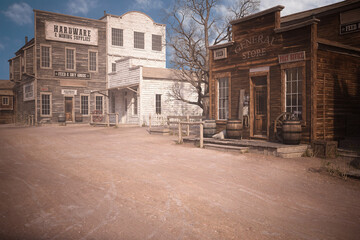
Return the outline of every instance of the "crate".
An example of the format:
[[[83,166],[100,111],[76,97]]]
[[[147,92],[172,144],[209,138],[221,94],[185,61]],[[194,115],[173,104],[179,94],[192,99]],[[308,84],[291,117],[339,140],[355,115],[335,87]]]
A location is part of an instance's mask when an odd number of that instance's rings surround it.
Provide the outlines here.
[[[314,154],[315,157],[326,158],[336,158],[337,156],[337,152],[338,142],[336,141],[317,140],[316,140],[312,142],[312,147]]]

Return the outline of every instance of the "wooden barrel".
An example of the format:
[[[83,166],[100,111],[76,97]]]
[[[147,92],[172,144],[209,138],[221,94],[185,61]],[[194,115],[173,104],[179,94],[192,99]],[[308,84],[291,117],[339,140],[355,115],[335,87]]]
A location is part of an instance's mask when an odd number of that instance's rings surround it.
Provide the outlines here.
[[[224,130],[226,130],[226,128],[227,120],[218,120],[214,121],[216,122],[216,133],[218,133]]]
[[[300,144],[301,138],[301,133],[302,131],[301,126],[301,122],[296,120],[287,120],[283,122],[282,130],[283,136],[283,142],[284,144],[288,144],[295,145]]]
[[[65,122],[66,121],[65,114],[61,113],[58,115],[58,122]]]
[[[242,138],[241,137],[242,129],[243,125],[241,120],[229,120],[227,121],[226,130],[226,134],[227,138],[238,139]]]
[[[207,138],[211,138],[212,136],[216,134],[216,124],[215,120],[206,120],[204,121],[203,136]]]
[[[75,121],[78,122],[82,122],[82,114],[78,112],[76,112],[75,115]]]

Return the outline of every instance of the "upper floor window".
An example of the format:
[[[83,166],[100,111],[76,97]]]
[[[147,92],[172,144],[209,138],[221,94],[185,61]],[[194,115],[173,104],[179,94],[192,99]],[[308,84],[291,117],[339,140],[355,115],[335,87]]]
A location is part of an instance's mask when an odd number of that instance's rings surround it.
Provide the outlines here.
[[[97,52],[93,51],[89,51],[89,71],[97,71]]]
[[[9,105],[9,97],[2,97],[2,105],[5,105],[3,106],[8,105]]]
[[[162,49],[162,36],[160,35],[154,35],[153,33],[152,38],[152,50],[159,51],[163,50]]]
[[[134,32],[134,48],[144,49],[145,48],[144,37],[144,33],[142,32]]]
[[[112,45],[117,46],[123,46],[123,29],[112,28]]]
[[[286,112],[290,112],[297,116],[301,121],[302,117],[302,82],[303,80],[302,67],[296,67],[294,68],[290,68],[285,70],[285,80],[286,96],[285,100]]]
[[[75,49],[71,48],[66,48],[66,52],[65,56],[66,60],[66,69],[69,70],[75,70]]]
[[[112,72],[116,72],[116,63],[112,63]]]
[[[41,45],[40,50],[40,63],[42,68],[51,68],[51,47],[49,46]]]

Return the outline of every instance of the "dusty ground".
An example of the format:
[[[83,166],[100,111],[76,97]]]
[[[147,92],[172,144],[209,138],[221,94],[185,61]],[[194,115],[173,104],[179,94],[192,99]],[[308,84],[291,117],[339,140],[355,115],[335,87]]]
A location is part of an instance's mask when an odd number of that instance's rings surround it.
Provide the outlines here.
[[[0,239],[188,239],[360,239],[360,181],[335,178],[309,169],[318,169],[321,165],[320,160],[313,158],[283,159],[253,154],[240,155],[201,149],[188,145],[178,145],[173,142],[174,137],[148,135],[144,128],[97,128],[86,126],[54,126],[26,128],[0,125]]]

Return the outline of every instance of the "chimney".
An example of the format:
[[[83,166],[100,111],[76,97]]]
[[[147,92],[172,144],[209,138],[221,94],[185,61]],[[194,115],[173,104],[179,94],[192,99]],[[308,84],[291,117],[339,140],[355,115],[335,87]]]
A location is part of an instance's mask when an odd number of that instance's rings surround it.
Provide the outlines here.
[[[28,36],[25,36],[25,44],[28,43]]]
[[[104,16],[106,16],[106,10],[104,10]]]

